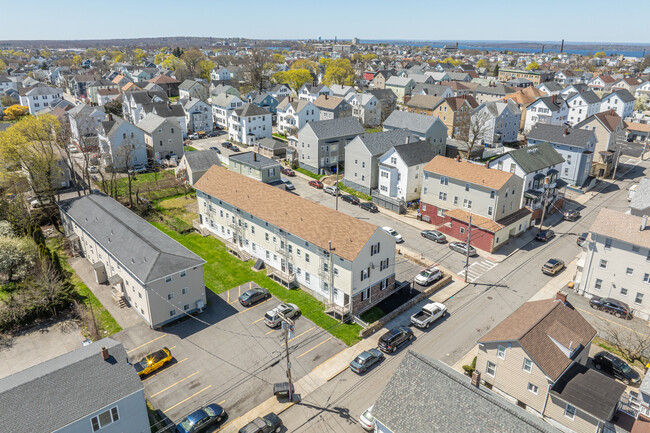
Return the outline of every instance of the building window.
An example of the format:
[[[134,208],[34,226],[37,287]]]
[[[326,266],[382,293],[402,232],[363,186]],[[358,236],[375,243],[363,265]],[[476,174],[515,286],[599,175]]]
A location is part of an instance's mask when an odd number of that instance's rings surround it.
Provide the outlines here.
[[[310,283],[310,274],[307,272],[305,272],[305,281],[308,283]]]
[[[184,295],[188,293],[188,291],[189,291],[187,287],[183,288],[182,289],[182,294]]]
[[[531,383],[528,383],[528,388],[527,386],[528,391],[529,391],[536,395],[538,394],[539,388],[535,385]]]
[[[596,279],[595,285],[595,289],[598,290],[600,290],[602,286],[602,280],[600,279]]]
[[[605,249],[608,250],[610,249],[612,244],[612,240],[611,238],[607,238],[605,242]]]
[[[172,280],[172,276],[168,276],[165,278],[165,282],[167,283],[170,283]]]
[[[443,192],[439,192],[439,200],[446,201],[447,198],[447,194]]]
[[[119,421],[119,415],[117,405],[109,410],[106,411],[92,418],[91,419],[91,423],[93,431],[98,431],[98,430],[107,426],[114,422]]]
[[[607,269],[607,262],[608,264],[607,260],[601,259],[600,262],[599,267],[602,269]]]
[[[501,345],[499,345],[497,349],[497,357],[501,359],[505,360],[505,354],[506,350],[505,346]]]
[[[180,277],[182,278],[186,277],[186,271],[181,271],[180,273]]]
[[[565,408],[564,415],[566,417],[572,420],[575,418],[576,410],[577,409],[573,406],[569,404],[567,404]]]
[[[460,234],[464,234],[465,232],[465,228],[463,227],[461,227],[459,228]]]
[[[632,245],[632,251],[635,252],[639,252],[639,248],[640,250],[639,246],[634,245],[633,247]]]
[[[492,190],[490,193],[490,199],[494,199],[496,196],[496,191]]]
[[[488,215],[491,216],[493,215],[493,207],[491,206],[489,207],[488,208]]]
[[[441,176],[440,179],[440,184],[444,185],[448,185],[448,177],[444,176]]]
[[[486,374],[492,377],[495,377],[496,369],[496,364],[493,363],[489,361],[487,361],[486,370]]]
[[[624,296],[626,296],[628,292],[629,291],[625,288],[621,288],[620,290],[620,294]]]
[[[467,183],[465,185],[465,191],[467,191],[467,193],[470,189],[470,185],[471,184]]]
[[[523,364],[523,370],[527,372],[528,373],[532,373],[533,363],[530,359],[525,358]]]
[[[643,293],[639,292],[637,292],[635,299],[635,304],[640,305],[642,305],[643,297],[644,296]]]
[[[174,297],[174,293],[172,292],[167,295],[167,300],[172,300]]]
[[[305,253],[305,262],[309,263],[310,261],[310,257],[309,253]]]
[[[626,275],[630,276],[633,275],[633,269],[628,267],[627,269],[626,267]]]
[[[171,318],[172,317],[176,315],[176,311],[174,310],[170,310],[169,314]]]
[[[189,304],[185,304],[183,307],[183,308],[184,311],[188,311],[190,309],[190,305]]]

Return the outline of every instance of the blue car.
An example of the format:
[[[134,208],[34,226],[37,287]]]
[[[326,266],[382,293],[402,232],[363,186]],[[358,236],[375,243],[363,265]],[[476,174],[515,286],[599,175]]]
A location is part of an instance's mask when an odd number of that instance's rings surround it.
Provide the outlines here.
[[[177,433],[193,433],[206,431],[208,428],[213,427],[225,419],[227,415],[224,409],[219,404],[211,404],[191,414],[176,426]]]

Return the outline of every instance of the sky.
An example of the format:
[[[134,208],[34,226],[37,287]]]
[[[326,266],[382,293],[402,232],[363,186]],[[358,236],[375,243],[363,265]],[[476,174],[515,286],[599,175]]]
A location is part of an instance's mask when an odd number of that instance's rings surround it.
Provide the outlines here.
[[[322,1],[296,0],[155,0],[112,0],[108,2],[81,0],[64,0],[60,3],[49,0],[30,0],[28,15],[16,0],[0,0],[0,10],[9,11],[8,17],[24,17],[3,20],[0,30],[0,40],[79,39],[100,39],[177,36],[243,37],[257,39],[324,39],[340,38],[430,40],[497,40],[609,42],[650,43],[647,25],[634,24],[634,17],[650,17],[650,1],[640,1],[627,8],[634,15],[619,19],[612,19],[612,2],[603,0],[551,0],[544,2],[501,0],[412,0],[408,1],[382,0],[365,1],[355,0],[326,0]]]

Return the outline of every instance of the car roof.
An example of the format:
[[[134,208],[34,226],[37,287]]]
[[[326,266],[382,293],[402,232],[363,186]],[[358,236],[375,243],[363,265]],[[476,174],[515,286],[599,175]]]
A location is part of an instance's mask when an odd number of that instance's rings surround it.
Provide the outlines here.
[[[547,261],[548,264],[554,264],[552,265],[559,263],[560,261],[560,260],[552,258]]]
[[[196,424],[201,420],[208,417],[207,413],[205,413],[203,409],[199,409],[188,416],[187,418],[192,424]]]

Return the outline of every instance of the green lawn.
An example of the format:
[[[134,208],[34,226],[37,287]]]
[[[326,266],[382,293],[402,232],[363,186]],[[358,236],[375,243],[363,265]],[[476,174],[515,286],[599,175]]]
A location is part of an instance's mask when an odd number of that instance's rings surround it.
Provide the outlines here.
[[[156,200],[176,195],[184,192],[184,188],[174,181],[175,177],[174,172],[169,170],[164,170],[158,172],[137,174],[132,180],[132,190],[135,195],[136,190],[140,190],[140,196],[152,200]],[[118,180],[118,195],[123,196],[128,195],[128,179],[125,177]]]
[[[378,320],[385,315],[384,311],[380,308],[376,306],[374,306],[360,315],[361,320],[369,324],[373,323]]]
[[[365,128],[365,132],[368,133],[374,133],[381,132],[384,130],[381,128]]]
[[[315,174],[303,168],[299,167],[298,167],[294,169],[296,170],[295,171],[299,172],[305,175],[314,179],[320,180],[324,175]]]
[[[339,182],[338,185],[339,190],[358,197],[366,201],[372,201],[372,197],[368,195],[355,190],[347,186],[346,186],[341,182]]]
[[[283,141],[287,141],[287,138],[283,135],[277,133],[273,133],[272,136],[278,139]]]
[[[197,149],[191,146],[185,146],[184,149],[185,152],[188,152],[197,151]]]
[[[339,321],[324,313],[324,305],[307,293],[301,290],[289,290],[267,277],[265,271],[255,272],[251,269],[253,261],[243,262],[227,252],[223,243],[213,237],[204,237],[195,232],[182,235],[161,224],[152,222],[153,225],[201,257],[207,262],[204,266],[205,285],[216,294],[222,293],[232,288],[247,282],[252,281],[263,287],[268,288],[271,293],[282,301],[294,303],[299,306],[304,316],[348,345],[352,345],[359,341],[359,333],[362,328],[357,324],[339,324]]]

